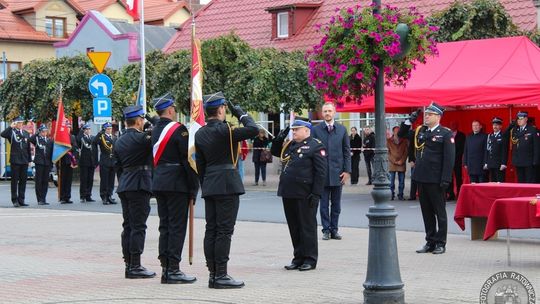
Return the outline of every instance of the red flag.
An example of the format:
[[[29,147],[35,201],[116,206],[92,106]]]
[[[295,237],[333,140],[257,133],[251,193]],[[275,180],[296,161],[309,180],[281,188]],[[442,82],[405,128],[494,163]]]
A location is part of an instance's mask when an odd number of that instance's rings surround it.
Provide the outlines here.
[[[125,1],[127,6],[126,9],[127,13],[133,17],[135,21],[136,20],[139,20],[139,0],[127,0]]]
[[[195,152],[195,134],[201,127],[205,125],[205,120],[202,96],[203,70],[200,48],[200,41],[195,38],[195,29],[193,26],[192,31],[192,71],[191,78],[192,82],[191,91],[191,115],[189,131],[188,148],[188,160],[192,168],[196,171]]]
[[[71,143],[69,130],[65,125],[69,122],[66,118],[64,113],[64,109],[61,96],[58,105],[58,109],[57,118],[55,123],[54,142],[52,160],[55,163],[65,154],[71,149]]]

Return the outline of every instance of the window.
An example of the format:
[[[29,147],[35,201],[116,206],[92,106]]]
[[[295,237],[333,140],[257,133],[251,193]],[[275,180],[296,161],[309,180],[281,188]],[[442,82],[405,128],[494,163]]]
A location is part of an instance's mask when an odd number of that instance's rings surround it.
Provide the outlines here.
[[[14,62],[6,61],[6,65],[5,68],[8,76],[11,72],[21,69],[21,62]],[[6,80],[5,79],[4,70],[4,66],[0,56],[0,81]]]
[[[277,13],[277,37],[280,38],[287,38],[289,35],[289,17],[288,12]]]
[[[66,18],[52,17],[46,17],[45,24],[46,31],[49,36],[54,37],[63,38],[67,36],[66,31]]]

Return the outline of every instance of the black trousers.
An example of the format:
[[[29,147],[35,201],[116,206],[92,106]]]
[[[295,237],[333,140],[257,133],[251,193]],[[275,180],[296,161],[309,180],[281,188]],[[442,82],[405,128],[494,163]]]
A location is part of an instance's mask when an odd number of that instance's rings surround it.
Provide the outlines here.
[[[368,179],[368,180],[371,184],[372,180],[372,164],[374,155],[367,155],[369,156],[364,155],[365,162],[367,171]]]
[[[49,172],[50,174],[51,167],[49,166],[37,164],[35,166],[35,189],[36,197],[38,202],[46,202],[46,198],[48,190]]]
[[[356,184],[358,183],[359,175],[359,170],[360,154],[353,154],[352,158],[351,159],[351,170],[352,168],[351,177],[351,184]]]
[[[493,168],[495,169],[489,169],[490,181],[493,182],[504,182],[505,180],[505,172],[507,171],[503,170],[502,171],[498,168]]]
[[[413,166],[411,169],[410,190],[410,193],[409,198],[412,199],[416,199],[417,193],[417,182],[411,177],[415,174],[414,173],[415,168]]]
[[[115,172],[114,167],[100,166],[100,198],[105,199],[112,196],[113,194],[115,179]]]
[[[473,174],[469,174],[470,182],[473,183],[482,183],[487,182],[486,178],[484,174],[476,175],[478,174],[471,175]]]
[[[158,213],[160,221],[159,228],[159,258],[162,267],[177,268],[181,260],[181,256],[185,239],[188,218],[189,196],[187,193],[175,192],[168,192],[156,191],[154,194],[156,198],[158,207]]]
[[[453,178],[447,190],[447,194],[451,197],[453,196],[456,197],[458,196],[463,182],[462,173],[462,163],[461,163],[454,165],[453,171],[454,175],[452,176],[455,178],[456,192],[454,195],[454,180]]]
[[[60,177],[60,200],[63,201],[69,201],[71,198],[72,179],[73,177],[73,169],[70,164],[65,164],[60,161],[61,163],[60,174],[59,179]]]
[[[299,264],[308,264],[316,266],[318,257],[317,224],[316,213],[317,215],[317,205],[310,207],[307,199],[282,198],[286,218],[294,250],[292,263]]]
[[[121,241],[123,257],[126,262],[129,262],[130,256],[135,255],[140,255],[143,253],[147,226],[146,222],[150,212],[150,202],[151,193],[144,191],[126,191],[118,194],[121,200],[123,220],[122,226],[123,230],[121,234]]]
[[[515,167],[518,181],[518,183],[534,183],[535,181],[535,174],[533,165],[528,167]]]
[[[27,174],[28,166],[27,164],[23,165],[19,164],[11,164],[11,199],[12,203],[24,203],[25,198],[25,194],[27,179]]]
[[[447,238],[447,218],[445,198],[445,194],[439,184],[431,183],[421,183],[417,182],[420,203],[425,229],[427,243],[431,245],[440,245],[445,246]]]
[[[80,166],[80,198],[83,199],[88,199],[92,197],[93,180],[95,168],[94,166]]]
[[[226,196],[213,196],[205,197],[205,208],[206,228],[204,240],[204,253],[208,264],[223,265],[228,263],[232,237],[239,207],[239,195],[228,195]]]

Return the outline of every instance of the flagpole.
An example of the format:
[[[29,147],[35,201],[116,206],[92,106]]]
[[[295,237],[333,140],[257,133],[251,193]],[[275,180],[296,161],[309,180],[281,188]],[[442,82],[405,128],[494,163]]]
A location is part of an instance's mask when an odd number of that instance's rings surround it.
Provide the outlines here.
[[[140,0],[140,9],[141,13],[139,22],[140,24],[140,41],[141,63],[141,86],[142,84],[140,100],[142,100],[141,104],[145,113],[146,113],[146,74],[145,51],[145,45],[144,14],[144,0]]]
[[[188,242],[188,246],[189,264],[192,265],[193,260],[193,256],[194,226],[194,204],[195,198],[189,200],[189,225]],[[190,13],[192,17],[192,32],[191,36],[192,48],[192,52],[194,52],[193,44],[195,43],[194,38],[195,40],[195,21],[193,13],[192,4],[191,0],[189,2]],[[191,87],[190,94],[191,98],[190,107],[190,115],[191,117],[191,112],[193,108],[193,55],[192,53],[191,76]],[[194,134],[190,135],[194,137]]]

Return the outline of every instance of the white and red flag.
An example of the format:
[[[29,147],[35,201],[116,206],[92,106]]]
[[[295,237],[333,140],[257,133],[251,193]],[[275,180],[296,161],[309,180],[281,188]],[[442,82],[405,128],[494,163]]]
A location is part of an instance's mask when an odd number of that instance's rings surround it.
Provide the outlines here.
[[[205,119],[202,96],[203,73],[203,69],[200,50],[200,41],[195,38],[195,28],[193,25],[192,32],[192,72],[191,76],[192,81],[191,94],[191,110],[189,131],[188,152],[188,159],[191,166],[195,171],[197,171],[195,159],[195,134],[201,127],[205,125]]]
[[[134,20],[139,20],[139,0],[125,0],[126,6],[126,12],[134,18]]]

